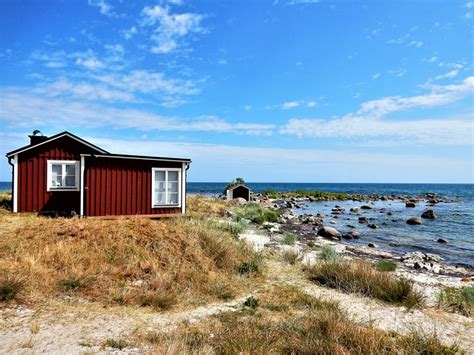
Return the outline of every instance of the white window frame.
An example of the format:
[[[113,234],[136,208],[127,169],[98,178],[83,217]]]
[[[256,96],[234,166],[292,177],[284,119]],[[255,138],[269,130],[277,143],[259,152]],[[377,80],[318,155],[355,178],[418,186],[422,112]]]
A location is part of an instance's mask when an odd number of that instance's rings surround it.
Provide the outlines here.
[[[152,183],[151,200],[152,208],[174,207],[181,208],[182,184],[182,168],[152,168]],[[165,174],[165,201],[167,201],[168,193],[168,172],[173,171],[178,172],[178,204],[154,204],[155,198],[155,172],[164,170]]]
[[[80,191],[80,162],[75,160],[47,160],[47,192],[60,191]],[[66,169],[66,165],[75,165],[75,186],[68,187],[64,186],[56,187],[52,185],[52,179],[51,181],[52,173],[52,165],[62,165],[62,182],[65,186],[66,173],[65,175]]]

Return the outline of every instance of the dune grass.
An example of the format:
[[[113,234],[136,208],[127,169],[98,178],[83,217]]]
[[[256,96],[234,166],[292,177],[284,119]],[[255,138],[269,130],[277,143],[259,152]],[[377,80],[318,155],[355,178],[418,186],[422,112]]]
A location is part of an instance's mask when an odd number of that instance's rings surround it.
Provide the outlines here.
[[[396,270],[397,266],[398,265],[394,262],[389,260],[381,260],[377,262],[375,266],[378,271],[387,272],[392,272]]]
[[[360,324],[350,319],[346,313],[340,309],[337,303],[324,301],[306,294],[292,286],[278,286],[252,300],[238,312],[220,314],[205,323],[185,326],[170,334],[161,333],[157,331],[149,331],[141,334],[141,340],[151,345],[156,353],[179,354],[313,354],[428,354],[435,353],[454,354],[460,350],[455,346],[443,346],[435,336],[418,333],[411,333],[405,336],[385,332],[364,324]]]
[[[385,272],[381,272],[374,269],[370,263],[357,261],[329,260],[331,261],[325,261],[313,266],[308,266],[304,269],[309,280],[328,287],[341,290],[348,293],[356,293],[397,305],[402,305],[408,308],[423,305],[423,298],[420,293],[415,291],[412,284],[409,280],[402,278],[398,278]]]
[[[442,289],[438,297],[438,307],[447,310],[451,312],[459,313],[468,317],[472,317],[474,314],[474,286],[466,286],[458,288],[452,287],[446,287]]]
[[[224,216],[225,214],[228,203],[226,200],[212,199],[199,195],[191,195],[186,197],[187,213],[194,214],[200,214],[211,215]]]
[[[329,245],[324,245],[321,250],[321,257],[323,260],[330,261],[335,261],[340,259],[340,257],[339,255],[333,247]]]
[[[239,293],[249,284],[249,277],[260,273],[262,262],[255,262],[259,257],[245,244],[239,241],[225,228],[218,227],[204,219],[177,218],[162,220],[153,220],[141,218],[120,219],[114,220],[49,218],[27,215],[1,214],[0,219],[0,276],[0,292],[2,300],[14,299],[20,293],[30,302],[42,302],[65,293],[106,304],[149,306],[158,309],[167,309],[190,299],[199,299],[204,302],[226,298]]]

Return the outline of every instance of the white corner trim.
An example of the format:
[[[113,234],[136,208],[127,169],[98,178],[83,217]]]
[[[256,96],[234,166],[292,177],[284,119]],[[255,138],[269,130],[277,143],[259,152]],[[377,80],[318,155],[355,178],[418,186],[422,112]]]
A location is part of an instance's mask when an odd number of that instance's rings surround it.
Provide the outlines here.
[[[13,158],[13,212],[18,212],[18,154],[15,154]]]
[[[182,173],[181,184],[182,182],[181,191],[182,191],[181,196],[182,202],[181,213],[184,214],[186,213],[186,186],[187,172],[186,167],[187,169],[187,163],[183,162],[182,165]]]
[[[82,156],[81,155],[80,162],[80,216],[83,217],[84,215],[84,188],[85,182],[84,178],[85,166],[85,158]]]

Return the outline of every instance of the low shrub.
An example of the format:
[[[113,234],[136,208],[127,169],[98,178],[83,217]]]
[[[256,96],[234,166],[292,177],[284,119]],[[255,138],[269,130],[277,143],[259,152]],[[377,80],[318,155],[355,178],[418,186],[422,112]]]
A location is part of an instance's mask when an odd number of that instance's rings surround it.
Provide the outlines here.
[[[8,275],[2,275],[0,278],[0,301],[5,302],[10,301],[16,299],[24,287],[26,282],[21,278],[16,276]]]
[[[283,241],[282,239],[283,244],[290,245],[292,246],[295,245],[297,238],[298,237],[294,234],[289,232],[285,232],[283,236]]]
[[[246,228],[247,228],[245,224],[241,222],[221,221],[212,221],[211,226],[220,230],[227,232],[233,236],[234,238],[238,238],[241,233],[245,232]]]
[[[257,299],[252,296],[251,296],[247,298],[244,303],[244,306],[254,310],[259,306],[259,302],[258,299]]]
[[[62,279],[58,281],[58,286],[65,292],[67,292],[78,288],[81,287],[81,283],[79,280],[73,279]]]
[[[256,274],[260,274],[262,271],[264,263],[264,259],[262,254],[258,253],[252,253],[248,259],[248,260],[241,264],[238,268],[238,273],[241,275]]]
[[[289,265],[293,265],[300,261],[301,260],[301,256],[300,255],[297,251],[293,250],[284,250],[281,255],[283,261],[289,264]]]
[[[233,211],[235,212],[235,219],[238,221],[245,219],[257,224],[262,224],[265,222],[269,222],[273,223],[278,221],[279,216],[279,212],[276,210],[262,207],[255,203],[249,203],[244,206],[239,206],[234,207]]]
[[[126,341],[122,339],[118,339],[118,340],[110,338],[108,339],[107,339],[103,342],[103,346],[112,348],[116,349],[121,350],[125,349],[128,345]]]
[[[231,285],[227,283],[217,281],[219,282],[214,282],[210,283],[208,287],[209,293],[213,294],[214,295],[219,299],[227,301],[233,299],[235,296],[235,292]]]
[[[329,245],[324,245],[321,250],[321,256],[323,260],[330,261],[334,261],[339,259],[340,257],[339,255],[333,247]]]
[[[440,293],[438,297],[438,307],[449,311],[459,313],[469,317],[474,315],[474,286],[466,286],[461,288],[449,287],[443,288]]]
[[[313,266],[307,266],[305,269],[308,278],[312,281],[328,287],[338,289],[348,293],[358,293],[368,297],[379,299],[386,302],[405,306],[409,308],[422,305],[423,301],[422,295],[414,290],[412,283],[408,280],[404,278],[397,278],[389,274],[375,270],[369,263],[354,261],[338,261],[326,261]]]
[[[396,270],[397,266],[397,265],[395,262],[387,260],[381,260],[377,262],[376,267],[377,270],[383,272],[391,272]]]

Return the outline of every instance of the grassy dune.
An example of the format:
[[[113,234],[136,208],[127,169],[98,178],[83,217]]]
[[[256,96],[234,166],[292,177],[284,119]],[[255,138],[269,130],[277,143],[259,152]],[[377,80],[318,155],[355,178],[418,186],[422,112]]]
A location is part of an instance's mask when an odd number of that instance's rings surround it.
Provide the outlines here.
[[[136,218],[114,220],[47,218],[30,215],[15,216],[3,211],[0,215],[0,290],[8,300],[13,298],[36,303],[67,294],[106,304],[138,305],[166,309],[178,304],[191,303],[201,304],[213,300],[233,298],[248,286],[249,278],[241,277],[246,270],[243,266],[254,263],[259,258],[244,243],[239,241],[227,230],[202,218],[178,218],[159,220]],[[255,274],[259,267],[254,265],[251,271]]]

